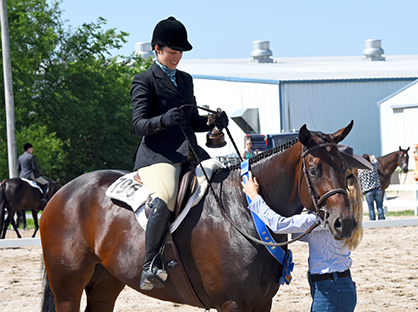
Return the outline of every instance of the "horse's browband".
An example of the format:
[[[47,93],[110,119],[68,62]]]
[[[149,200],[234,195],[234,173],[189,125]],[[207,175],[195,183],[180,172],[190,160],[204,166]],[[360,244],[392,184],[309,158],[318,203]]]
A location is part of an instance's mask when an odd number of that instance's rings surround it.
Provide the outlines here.
[[[335,147],[339,146],[335,143],[321,143],[323,144],[319,144],[311,147],[304,151],[301,156],[302,158],[306,156],[306,155],[310,153],[314,150],[328,146],[335,146]]]

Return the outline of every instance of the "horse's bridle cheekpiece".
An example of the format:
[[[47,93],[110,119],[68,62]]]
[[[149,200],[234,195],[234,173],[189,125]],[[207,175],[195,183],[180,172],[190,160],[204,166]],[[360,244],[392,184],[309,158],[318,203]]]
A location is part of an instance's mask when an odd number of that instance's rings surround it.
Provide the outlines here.
[[[309,154],[314,150],[321,148],[328,147],[326,146],[338,147],[337,143],[324,143],[320,144],[310,147],[303,151],[301,156],[302,160],[302,169],[304,177],[315,208],[316,214],[320,216],[320,211],[328,198],[333,195],[338,193],[345,194],[348,198],[348,194],[346,190],[342,188],[333,189],[325,193],[320,197],[316,195],[309,178],[308,171],[306,164],[305,157]],[[324,208],[324,219],[323,219],[325,227],[327,220],[327,212]],[[300,195],[300,193],[300,182],[298,191]]]

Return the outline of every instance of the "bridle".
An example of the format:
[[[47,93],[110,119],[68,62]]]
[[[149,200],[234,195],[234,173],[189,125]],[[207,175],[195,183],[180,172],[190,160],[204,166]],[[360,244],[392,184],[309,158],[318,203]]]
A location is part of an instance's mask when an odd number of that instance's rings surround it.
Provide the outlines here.
[[[304,150],[301,155],[302,163],[301,170],[303,171],[303,175],[305,179],[312,201],[314,205],[316,214],[320,217],[320,211],[322,210],[325,212],[323,222],[324,220],[324,226],[327,222],[327,218],[328,214],[322,207],[326,201],[329,197],[339,193],[344,194],[348,197],[348,194],[346,190],[342,188],[337,188],[326,192],[320,197],[316,195],[309,177],[308,170],[306,164],[305,157],[313,151],[320,148],[324,148],[330,146],[335,147],[339,146],[335,143],[323,143],[321,144],[315,145],[311,147]],[[298,188],[298,192],[299,198],[301,198],[300,193],[301,186],[302,180],[302,175],[300,181]]]
[[[403,171],[405,166],[408,167],[408,162],[406,158],[407,158],[408,154],[405,150],[400,150],[397,154],[397,164],[401,169]]]

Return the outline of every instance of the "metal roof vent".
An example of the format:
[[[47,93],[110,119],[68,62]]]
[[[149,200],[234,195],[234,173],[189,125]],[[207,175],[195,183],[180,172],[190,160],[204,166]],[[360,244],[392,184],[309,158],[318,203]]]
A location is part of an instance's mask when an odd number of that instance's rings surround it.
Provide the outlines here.
[[[270,58],[273,54],[269,46],[269,41],[254,41],[253,44],[253,50],[251,53],[252,58],[253,56],[252,62],[263,63],[273,63],[273,59],[271,58]]]
[[[385,61],[385,57],[381,55],[384,54],[384,50],[381,47],[381,40],[371,39],[369,39],[365,41],[365,48],[363,52],[364,58],[364,60],[379,61]]]
[[[259,115],[259,109],[257,108],[249,108],[245,109],[239,109],[235,111],[234,112],[231,116],[231,119],[245,132],[243,133],[250,134],[259,133],[260,128]]]
[[[146,43],[138,42],[139,43],[135,43],[135,48],[136,54],[141,56],[141,58],[146,59],[151,56],[152,57],[154,57],[154,53],[152,52],[151,45],[150,43]]]

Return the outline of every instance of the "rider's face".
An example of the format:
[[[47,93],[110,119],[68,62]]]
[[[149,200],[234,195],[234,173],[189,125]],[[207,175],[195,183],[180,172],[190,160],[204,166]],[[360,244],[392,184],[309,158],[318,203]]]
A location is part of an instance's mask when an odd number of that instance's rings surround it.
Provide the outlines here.
[[[162,65],[166,66],[172,70],[176,69],[176,68],[180,61],[182,57],[183,53],[182,51],[177,51],[172,49],[168,47],[161,48],[157,45],[156,44],[155,48],[157,52],[157,59]]]

